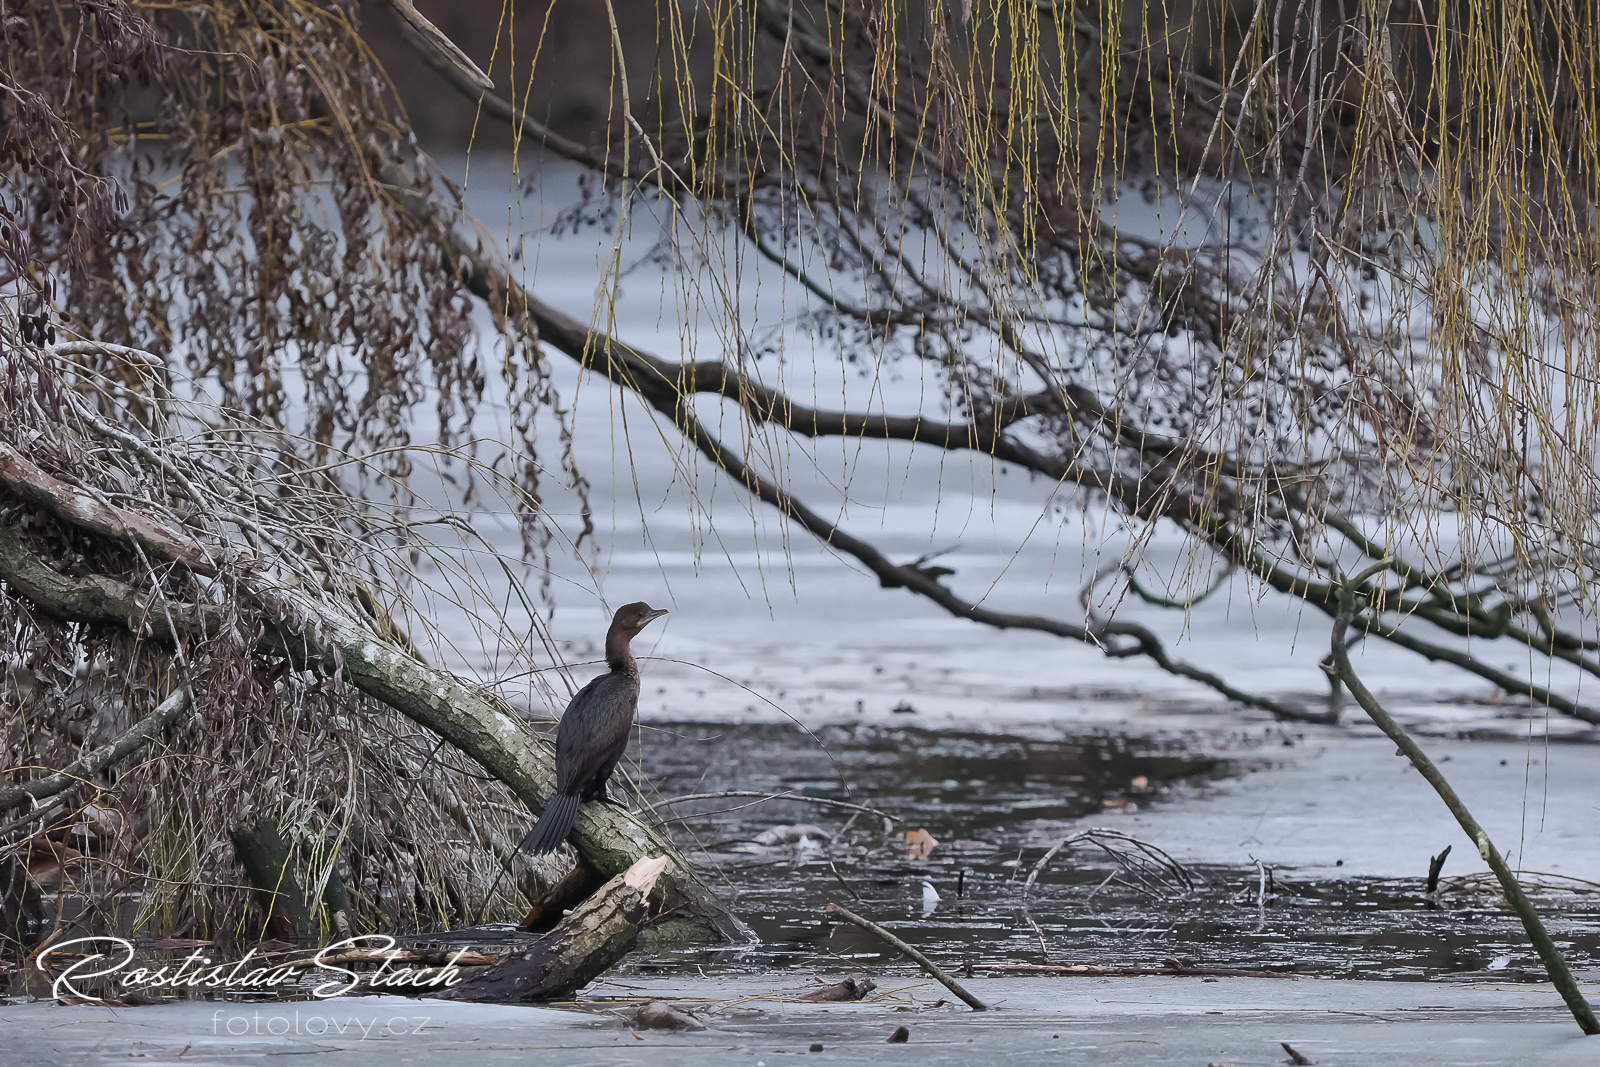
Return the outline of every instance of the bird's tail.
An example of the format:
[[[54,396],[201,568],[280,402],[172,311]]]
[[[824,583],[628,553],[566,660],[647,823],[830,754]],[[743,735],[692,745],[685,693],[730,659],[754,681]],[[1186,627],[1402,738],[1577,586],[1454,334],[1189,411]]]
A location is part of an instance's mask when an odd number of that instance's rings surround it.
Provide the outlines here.
[[[545,854],[555,851],[565,840],[577,816],[579,808],[579,796],[558,793],[547,805],[538,822],[529,832],[518,849],[534,855]]]

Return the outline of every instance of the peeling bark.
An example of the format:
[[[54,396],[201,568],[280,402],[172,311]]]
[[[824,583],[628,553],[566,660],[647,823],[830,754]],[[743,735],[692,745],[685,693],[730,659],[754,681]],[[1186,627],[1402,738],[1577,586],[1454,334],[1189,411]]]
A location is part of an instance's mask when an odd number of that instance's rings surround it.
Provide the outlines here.
[[[613,878],[562,919],[555,928],[524,951],[510,957],[438,996],[443,999],[479,1002],[504,1002],[550,1000],[570,995],[616,963],[633,946],[648,915],[648,901],[658,879],[670,864],[665,856],[639,860],[625,872]]]

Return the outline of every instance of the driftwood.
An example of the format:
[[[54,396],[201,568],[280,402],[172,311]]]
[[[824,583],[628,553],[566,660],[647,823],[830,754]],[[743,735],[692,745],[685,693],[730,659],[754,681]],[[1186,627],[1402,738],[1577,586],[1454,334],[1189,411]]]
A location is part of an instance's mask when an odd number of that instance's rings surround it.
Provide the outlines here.
[[[701,1031],[707,1029],[705,1024],[688,1012],[663,1001],[651,1000],[640,1005],[635,1014],[635,1025],[641,1029],[658,1029],[682,1031]]]
[[[852,1002],[861,1000],[876,988],[876,983],[869,979],[858,980],[853,978],[846,978],[840,982],[814,990],[795,999],[804,1002]]]
[[[526,948],[437,996],[441,999],[500,1003],[549,1000],[568,996],[615,964],[634,944],[649,912],[649,897],[669,863],[666,856],[639,860],[627,871],[611,879],[559,922],[555,929]]]
[[[275,582],[258,568],[240,568],[250,576],[239,584],[269,621],[257,645],[262,654],[288,659],[294,666],[341,674],[363,693],[386,704],[443,737],[511,789],[535,812],[542,812],[555,787],[554,754],[495,696],[464,684],[375,633],[368,622]],[[157,640],[174,641],[210,632],[222,623],[220,607],[154,601],[152,594],[105,575],[61,574],[36,554],[12,525],[0,522],[0,576],[12,594],[28,598],[42,611],[65,621],[141,627]],[[569,841],[586,864],[602,879],[617,876],[645,855],[665,858],[659,891],[675,918],[657,928],[657,937],[751,941],[751,931],[724,906],[662,835],[615,805],[591,804],[583,806]],[[200,574],[214,573],[231,546],[201,542],[185,530],[159,524],[56,479],[10,447],[0,446],[0,484],[17,496],[94,535],[134,544],[145,552]],[[39,799],[22,790],[5,798],[18,808]],[[141,732],[132,739],[142,745],[154,737]]]

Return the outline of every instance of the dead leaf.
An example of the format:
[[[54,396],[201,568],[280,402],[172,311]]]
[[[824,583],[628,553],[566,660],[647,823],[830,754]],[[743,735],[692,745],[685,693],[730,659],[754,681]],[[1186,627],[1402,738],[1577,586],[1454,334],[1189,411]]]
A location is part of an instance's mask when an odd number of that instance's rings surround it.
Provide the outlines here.
[[[907,859],[915,860],[926,859],[939,842],[925,829],[919,829],[914,831],[906,831],[904,839],[907,852]]]
[[[888,1039],[886,1043],[906,1043],[909,1039],[909,1031],[906,1027],[902,1026],[896,1029]]]

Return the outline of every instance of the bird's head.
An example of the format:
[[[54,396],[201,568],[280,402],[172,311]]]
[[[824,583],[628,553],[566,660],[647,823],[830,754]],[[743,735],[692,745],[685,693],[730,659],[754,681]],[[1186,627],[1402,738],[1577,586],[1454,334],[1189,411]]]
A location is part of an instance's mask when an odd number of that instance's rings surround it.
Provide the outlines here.
[[[636,635],[647,625],[654,620],[669,613],[664,609],[655,609],[643,602],[635,602],[623,606],[615,613],[611,626],[613,632],[626,635],[629,639]]]

